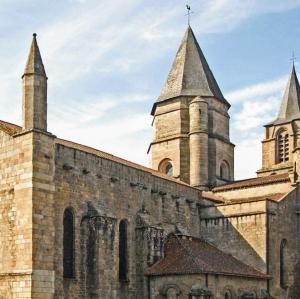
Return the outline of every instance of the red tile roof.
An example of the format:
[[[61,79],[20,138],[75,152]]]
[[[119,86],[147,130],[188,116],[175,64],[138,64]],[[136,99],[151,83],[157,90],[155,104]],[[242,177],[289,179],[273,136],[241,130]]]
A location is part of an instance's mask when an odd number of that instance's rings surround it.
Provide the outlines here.
[[[125,159],[120,158],[111,154],[95,149],[91,147],[80,144],[70,141],[58,138],[55,139],[56,144],[58,144],[75,149],[89,153],[105,159],[109,160],[140,170],[150,173],[154,176],[170,181],[186,186],[193,189],[198,189],[193,187],[188,184],[178,180],[165,174],[147,167],[129,161]],[[0,129],[11,135],[16,134],[20,132],[22,128],[20,126],[7,122],[0,120]]]
[[[213,188],[212,192],[216,193],[219,192],[232,190],[237,189],[245,188],[263,185],[272,184],[282,182],[288,182],[290,181],[289,174],[287,173],[282,173],[284,174],[279,174],[266,176],[243,180],[238,181],[224,185]]]
[[[248,277],[263,279],[268,279],[271,277],[252,267],[247,265],[230,255],[223,252],[216,247],[202,240],[189,237],[179,236],[175,235],[168,240],[165,245],[165,257],[157,262],[149,268],[146,274],[150,276],[171,275],[200,274],[213,274],[233,276]]]

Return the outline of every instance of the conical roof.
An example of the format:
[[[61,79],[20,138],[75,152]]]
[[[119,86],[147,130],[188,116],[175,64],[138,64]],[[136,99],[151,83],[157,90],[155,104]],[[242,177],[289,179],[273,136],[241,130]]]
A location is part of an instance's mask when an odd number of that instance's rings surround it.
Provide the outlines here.
[[[23,76],[31,74],[42,75],[46,77],[46,73],[44,67],[39,49],[36,38],[36,34],[34,33],[33,35],[33,39],[31,45],[28,57]]]
[[[181,96],[185,95],[190,96],[201,96],[214,97],[223,100],[227,103],[212,73],[201,49],[190,26],[189,26],[186,31],[176,55],[175,59],[166,81],[157,102],[160,102],[177,96]]]
[[[275,121],[269,124],[278,124],[288,122],[295,119],[299,119],[300,117],[300,88],[294,64],[293,63],[292,71],[290,75],[286,89],[283,98],[278,115]]]

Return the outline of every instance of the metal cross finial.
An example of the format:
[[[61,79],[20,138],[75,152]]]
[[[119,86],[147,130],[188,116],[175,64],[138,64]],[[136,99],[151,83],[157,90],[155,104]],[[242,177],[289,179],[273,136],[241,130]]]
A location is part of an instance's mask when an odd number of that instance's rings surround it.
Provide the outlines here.
[[[186,16],[188,16],[188,24],[190,27],[190,22],[191,14],[194,12],[191,11],[191,7],[187,4],[186,6],[187,12]]]
[[[296,60],[296,57],[294,53],[294,50],[292,53],[292,56],[290,60],[291,60],[293,64],[293,66]]]

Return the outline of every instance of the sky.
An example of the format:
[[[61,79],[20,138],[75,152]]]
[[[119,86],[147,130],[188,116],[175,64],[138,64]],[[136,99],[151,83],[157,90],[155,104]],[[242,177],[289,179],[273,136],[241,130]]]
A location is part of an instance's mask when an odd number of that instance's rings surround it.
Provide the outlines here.
[[[154,1],[149,0],[0,0],[0,119],[21,125],[21,80],[33,33],[38,33],[38,42],[48,78],[48,130],[59,137],[94,147],[121,157],[147,166],[149,162],[147,150],[153,135],[151,108],[159,95],[187,26],[185,2],[177,0]],[[231,139],[235,146],[235,179],[255,177],[255,173],[261,166],[261,143],[264,133],[263,125],[276,117],[291,67],[292,52],[300,58],[300,0],[189,0],[192,9],[191,26],[225,97],[232,105],[230,111]]]

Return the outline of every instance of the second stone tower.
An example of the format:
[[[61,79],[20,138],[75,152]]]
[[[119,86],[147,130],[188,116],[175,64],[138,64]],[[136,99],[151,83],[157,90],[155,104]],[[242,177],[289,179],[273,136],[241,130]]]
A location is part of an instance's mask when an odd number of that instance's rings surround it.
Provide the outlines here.
[[[151,113],[154,117],[154,122],[155,133],[149,149],[151,156],[151,167],[164,173],[172,176],[191,185],[205,190],[210,188],[234,180],[234,145],[230,142],[229,131],[229,117],[228,112],[230,105],[223,96],[201,50],[192,30],[189,26],[182,40],[166,82],[158,99],[153,106]]]

